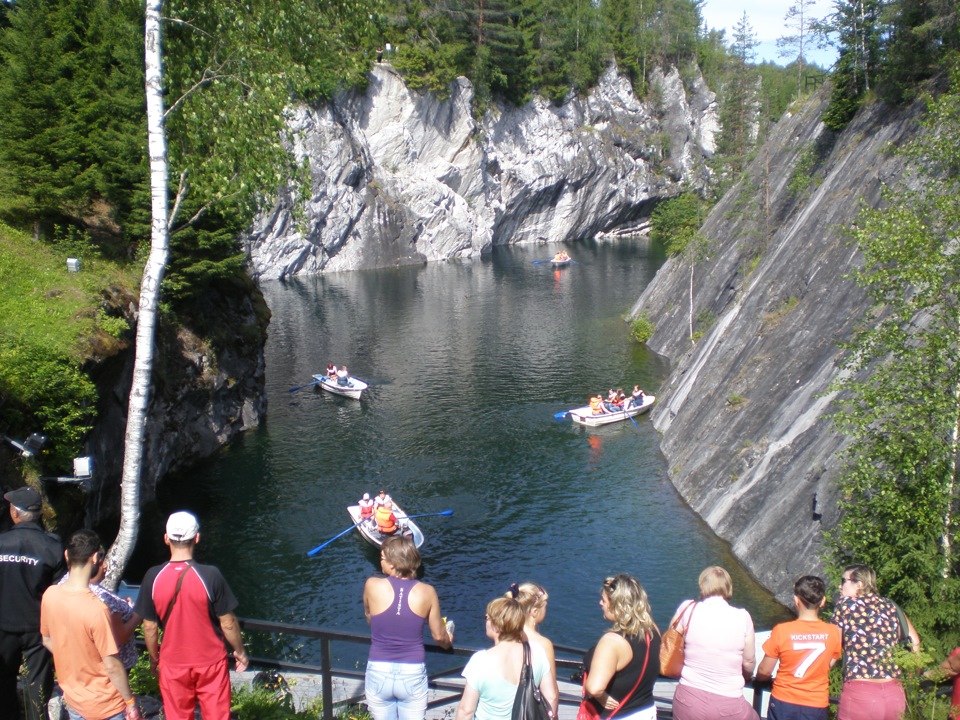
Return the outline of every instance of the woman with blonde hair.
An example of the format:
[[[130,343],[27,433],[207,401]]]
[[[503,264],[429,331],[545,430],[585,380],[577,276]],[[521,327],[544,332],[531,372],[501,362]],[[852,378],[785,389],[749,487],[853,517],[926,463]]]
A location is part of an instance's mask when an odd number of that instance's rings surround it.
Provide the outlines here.
[[[906,700],[900,680],[901,672],[893,658],[893,652],[901,638],[901,613],[905,626],[902,631],[916,652],[919,648],[920,640],[912,624],[893,601],[879,595],[874,570],[866,565],[855,564],[846,567],[841,575],[840,598],[836,604],[832,620],[841,629],[844,655],[843,670],[843,684],[837,712],[837,720],[897,720],[906,708]]]
[[[613,625],[584,656],[585,677],[584,682],[585,701],[592,702],[603,719],[616,713],[618,720],[656,720],[656,709],[653,698],[653,686],[659,676],[660,633],[653,620],[647,595],[641,584],[631,575],[623,573],[605,579],[601,587],[600,604],[604,618]]]
[[[543,587],[533,582],[525,582],[512,585],[504,597],[513,597],[519,602],[525,613],[526,619],[524,630],[526,637],[531,643],[540,645],[546,654],[556,694],[560,696],[557,681],[555,653],[553,643],[539,632],[537,627],[545,618],[549,595]]]
[[[383,542],[381,556],[381,570],[386,577],[371,577],[366,582],[363,594],[365,616],[371,628],[371,643],[365,677],[366,703],[374,720],[422,720],[426,714],[428,691],[423,634],[424,624],[429,625],[434,642],[445,648],[451,647],[454,638],[443,622],[437,593],[431,585],[418,581],[416,575],[421,563],[421,558],[412,539],[407,536],[393,536]]]
[[[700,602],[689,600],[682,603],[675,614],[672,622],[681,617],[681,629],[685,628],[684,663],[673,701],[673,717],[677,720],[713,720],[719,716],[727,720],[758,720],[757,714],[743,696],[745,678],[752,675],[756,663],[753,620],[746,610],[730,606],[727,601],[733,594],[733,583],[728,572],[720,566],[710,566],[699,575]]]
[[[524,645],[529,645],[534,682],[556,717],[559,700],[554,679],[542,647],[536,643],[528,643],[524,635],[526,615],[519,601],[510,597],[500,597],[491,601],[486,608],[486,635],[495,643],[492,648],[480,651],[472,655],[462,673],[466,683],[454,720],[510,720],[524,660]]]

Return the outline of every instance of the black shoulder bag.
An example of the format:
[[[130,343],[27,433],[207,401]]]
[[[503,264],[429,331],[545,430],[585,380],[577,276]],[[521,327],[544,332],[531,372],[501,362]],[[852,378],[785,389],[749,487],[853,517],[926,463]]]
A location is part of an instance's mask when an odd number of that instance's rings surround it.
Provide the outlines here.
[[[511,720],[553,720],[553,712],[549,705],[544,699],[535,682],[531,659],[531,650],[528,642],[523,641],[523,660],[517,694],[515,698],[511,716]]]

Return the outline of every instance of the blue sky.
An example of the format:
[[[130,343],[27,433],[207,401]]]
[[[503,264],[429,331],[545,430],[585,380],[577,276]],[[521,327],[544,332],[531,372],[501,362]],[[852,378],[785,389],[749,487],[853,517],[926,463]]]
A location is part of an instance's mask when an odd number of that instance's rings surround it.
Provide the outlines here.
[[[745,11],[759,43],[756,52],[758,62],[766,60],[782,64],[786,63],[789,59],[779,57],[776,42],[776,38],[794,33],[785,27],[785,16],[790,6],[794,4],[795,0],[707,0],[702,10],[703,16],[708,28],[725,29],[728,43],[732,40],[734,28]],[[812,47],[806,54],[808,60],[829,68],[835,59],[834,49],[818,50]],[[817,0],[808,11],[813,17],[820,18],[829,14],[833,5],[832,0]]]

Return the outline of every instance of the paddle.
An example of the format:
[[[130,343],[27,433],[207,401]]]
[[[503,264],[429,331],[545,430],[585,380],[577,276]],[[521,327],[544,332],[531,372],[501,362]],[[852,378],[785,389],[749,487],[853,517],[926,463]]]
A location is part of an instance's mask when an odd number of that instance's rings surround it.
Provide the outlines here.
[[[557,420],[561,420],[566,418],[566,417],[569,413],[569,411],[565,411],[554,414],[554,418]]]
[[[408,515],[400,517],[398,515],[399,520],[415,518],[427,517],[432,516],[449,516],[454,514],[454,511],[452,509],[438,512],[424,514],[412,515]]]
[[[534,265],[537,265],[545,263],[549,263],[553,261],[552,257],[551,259],[539,260],[532,261]]]
[[[336,540],[355,529],[356,525],[351,525],[351,526],[322,544],[307,552],[307,555],[311,557],[317,554],[321,550]]]
[[[312,382],[305,385],[300,386],[289,389],[288,392],[292,393],[300,390],[304,388],[313,386],[318,384],[322,381],[316,380]]]
[[[307,552],[309,557],[314,556],[321,550],[336,540],[345,535],[358,526],[352,524],[351,526],[317,547]],[[455,512],[451,509],[439,512],[399,517],[398,520],[435,516],[450,516]]]

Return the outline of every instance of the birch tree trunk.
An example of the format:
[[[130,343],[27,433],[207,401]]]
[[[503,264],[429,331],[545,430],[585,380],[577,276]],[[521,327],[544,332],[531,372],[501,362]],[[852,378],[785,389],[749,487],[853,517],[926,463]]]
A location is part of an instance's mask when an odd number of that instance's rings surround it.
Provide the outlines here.
[[[161,10],[163,0],[145,0],[145,92],[146,96],[150,171],[152,227],[150,252],[143,274],[140,291],[133,378],[129,399],[121,483],[121,517],[118,535],[107,556],[107,573],[104,585],[115,590],[136,545],[140,522],[140,485],[146,420],[150,397],[159,296],[169,252],[168,225],[168,170],[162,89]]]

